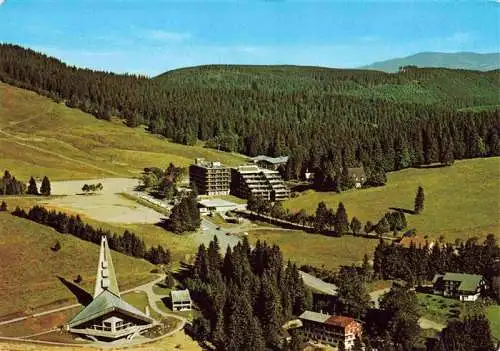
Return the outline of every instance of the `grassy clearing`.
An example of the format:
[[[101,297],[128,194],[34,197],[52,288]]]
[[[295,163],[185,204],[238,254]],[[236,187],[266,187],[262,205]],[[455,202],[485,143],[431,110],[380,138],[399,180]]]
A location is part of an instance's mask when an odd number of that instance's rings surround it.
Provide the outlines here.
[[[76,109],[72,109],[31,92],[0,83],[0,158],[2,167],[10,170],[19,179],[27,179],[31,176],[40,176],[47,175],[52,180],[85,179],[114,176],[122,176],[131,177],[139,174],[144,167],[153,166],[166,167],[169,162],[182,166],[188,165],[196,157],[204,157],[210,160],[218,160],[231,166],[245,161],[243,156],[204,148],[202,145],[188,146],[172,143],[161,137],[149,134],[143,127],[132,129],[124,126],[120,120],[112,123],[97,119]]]
[[[493,305],[488,307],[486,314],[490,323],[490,328],[492,332],[493,337],[497,340],[500,340],[500,305]]]
[[[258,230],[257,230],[249,231],[249,239],[251,244],[255,244],[257,240],[265,241],[269,244],[275,244],[279,245],[286,258],[300,265],[305,264],[309,264],[319,267],[324,266],[331,269],[337,268],[341,265],[345,265],[358,264],[362,262],[364,254],[372,255],[374,248],[379,244],[377,240],[368,239],[351,236],[344,236],[339,238],[313,234],[309,234],[301,231]]]
[[[125,294],[122,297],[124,300],[144,313],[145,313],[146,309],[146,306],[149,306],[147,295],[145,292],[140,291],[134,292],[136,291]],[[161,320],[163,317],[150,307],[149,308],[149,309],[151,317],[157,320]]]
[[[460,301],[453,299],[431,294],[417,293],[417,298],[419,302],[421,315],[426,318],[435,322],[447,325],[448,320],[453,319],[458,319],[460,315],[461,311],[461,305]]]
[[[94,244],[84,241],[70,235],[63,235],[49,228],[27,220],[15,217],[6,213],[0,213],[0,256],[5,264],[0,265],[0,316],[23,313],[31,313],[77,302],[76,298],[59,278],[64,279],[71,282],[79,273],[84,280],[79,286],[87,292],[93,292],[99,246]],[[139,260],[113,251],[113,259],[115,264],[120,290],[125,290],[154,279],[150,272],[155,267],[144,260]],[[56,241],[60,242],[62,249],[56,252],[50,250]]]
[[[80,306],[75,308],[46,315],[27,319],[20,322],[0,326],[0,336],[15,337],[28,336],[34,334],[44,332],[56,328],[65,324],[81,310]]]
[[[96,228],[108,229],[113,232],[121,234],[126,230],[132,231],[144,240],[147,246],[156,245],[162,245],[170,250],[174,261],[182,261],[189,262],[196,252],[197,246],[193,238],[194,234],[175,234],[153,224],[131,224],[109,223],[98,221],[80,214],[83,221],[91,225]],[[16,206],[23,208],[28,209],[37,204],[38,197],[20,197],[11,196],[3,198],[8,205],[10,211],[14,210]],[[49,206],[45,205],[46,208],[58,210],[70,214],[76,214],[71,211],[53,206]]]
[[[500,234],[500,204],[498,196],[500,192],[500,157],[491,158],[457,161],[452,167],[428,169],[408,169],[388,174],[388,184],[384,187],[349,191],[339,194],[328,192],[320,192],[308,191],[296,197],[285,202],[285,206],[293,211],[305,208],[309,213],[313,213],[320,201],[326,202],[328,206],[336,208],[339,202],[343,202],[350,217],[356,216],[364,223],[369,220],[377,221],[392,207],[412,209],[417,187],[422,184],[425,192],[425,205],[424,212],[419,215],[407,215],[408,224],[410,228],[416,228],[418,233],[434,238],[444,235],[446,241],[453,242],[456,238],[465,239],[473,236],[484,237],[489,233]]]

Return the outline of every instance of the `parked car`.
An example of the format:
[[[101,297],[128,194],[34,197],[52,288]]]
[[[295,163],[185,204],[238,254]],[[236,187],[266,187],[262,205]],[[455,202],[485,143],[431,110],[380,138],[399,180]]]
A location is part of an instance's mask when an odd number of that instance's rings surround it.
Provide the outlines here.
[[[232,234],[230,232],[226,232],[225,235],[229,235],[228,236]]]
[[[215,228],[217,229],[215,230],[220,230],[222,228],[219,226]]]

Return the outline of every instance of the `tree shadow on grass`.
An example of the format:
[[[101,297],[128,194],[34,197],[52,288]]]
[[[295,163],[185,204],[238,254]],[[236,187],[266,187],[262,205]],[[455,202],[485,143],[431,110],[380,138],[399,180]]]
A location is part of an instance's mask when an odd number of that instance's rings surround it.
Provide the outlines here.
[[[91,294],[90,294],[80,287],[73,283],[60,276],[57,276],[58,279],[74,294],[77,299],[79,303],[85,306],[89,305],[93,300],[93,298]]]
[[[394,207],[389,207],[390,210],[392,210],[405,213],[410,214],[416,214],[414,210],[402,208]]]

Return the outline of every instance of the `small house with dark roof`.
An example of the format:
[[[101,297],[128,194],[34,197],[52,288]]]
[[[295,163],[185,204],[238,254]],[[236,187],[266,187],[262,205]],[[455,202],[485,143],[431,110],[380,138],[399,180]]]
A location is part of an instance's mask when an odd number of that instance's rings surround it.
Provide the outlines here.
[[[485,281],[482,275],[455,273],[450,273],[448,272],[443,275],[439,274],[435,275],[432,282],[434,293],[444,296],[458,298],[462,301],[475,301],[479,298],[481,291],[485,289]]]
[[[362,333],[362,325],[351,317],[325,314],[311,311],[306,311],[299,316],[299,318],[302,322],[302,327],[299,329],[305,339],[315,341],[323,344],[327,344],[337,348],[342,344],[346,350],[350,350],[353,348],[356,337],[361,337]]]
[[[100,253],[93,300],[75,316],[68,322],[67,329],[72,333],[84,335],[91,339],[114,340],[124,338],[131,339],[140,334],[145,330],[153,326],[157,322],[150,317],[148,312],[144,313],[121,299],[109,247],[105,236],[103,236],[101,242]]]
[[[348,177],[353,180],[355,188],[360,188],[366,183],[367,179],[365,171],[363,167],[356,167],[352,168],[348,168]]]

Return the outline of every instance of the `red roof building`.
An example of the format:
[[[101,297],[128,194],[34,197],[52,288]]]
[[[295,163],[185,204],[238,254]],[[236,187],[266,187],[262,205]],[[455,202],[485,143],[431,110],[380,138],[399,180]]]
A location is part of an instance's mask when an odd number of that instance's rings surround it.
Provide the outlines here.
[[[306,311],[299,317],[302,322],[301,332],[306,339],[338,347],[341,342],[344,346],[345,350],[350,350],[354,346],[354,342],[357,336],[361,337],[362,333],[362,325],[351,317],[341,316],[334,316],[310,311]]]

